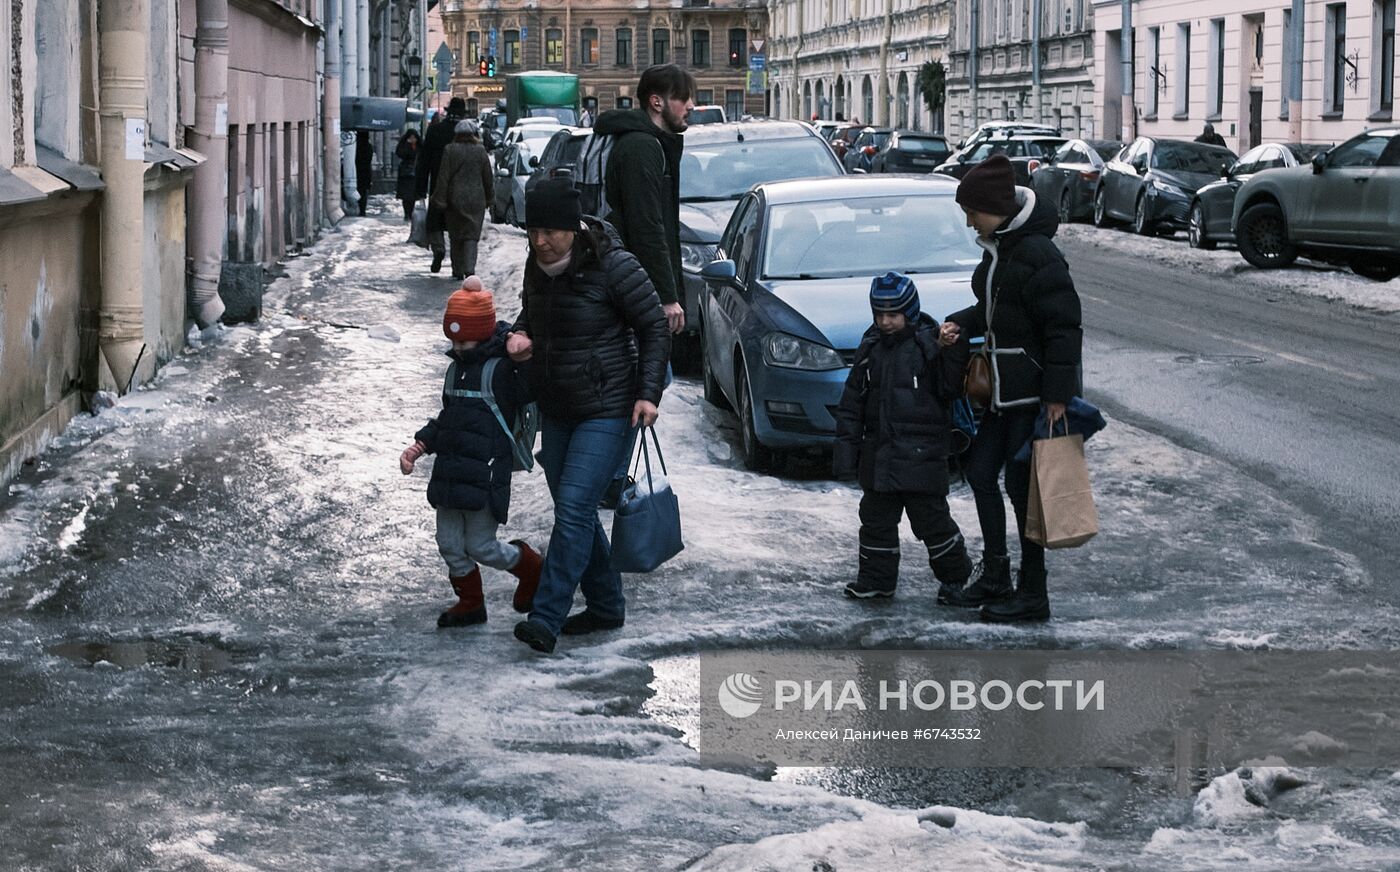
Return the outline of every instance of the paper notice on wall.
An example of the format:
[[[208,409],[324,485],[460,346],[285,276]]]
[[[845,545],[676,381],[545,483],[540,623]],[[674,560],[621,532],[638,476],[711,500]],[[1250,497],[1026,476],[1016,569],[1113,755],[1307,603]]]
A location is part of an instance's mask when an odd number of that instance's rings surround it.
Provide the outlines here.
[[[125,157],[127,160],[144,161],[146,138],[146,120],[139,118],[128,118],[125,122]]]
[[[218,136],[227,136],[228,132],[228,104],[225,102],[219,102],[215,108],[215,115],[213,135]]]

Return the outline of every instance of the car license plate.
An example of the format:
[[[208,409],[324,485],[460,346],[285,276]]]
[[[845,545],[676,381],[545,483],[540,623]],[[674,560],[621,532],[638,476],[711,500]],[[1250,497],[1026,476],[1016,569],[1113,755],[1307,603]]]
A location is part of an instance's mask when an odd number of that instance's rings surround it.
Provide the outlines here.
[[[917,166],[926,166],[930,167],[938,165],[938,161],[930,159],[913,159],[913,164]]]

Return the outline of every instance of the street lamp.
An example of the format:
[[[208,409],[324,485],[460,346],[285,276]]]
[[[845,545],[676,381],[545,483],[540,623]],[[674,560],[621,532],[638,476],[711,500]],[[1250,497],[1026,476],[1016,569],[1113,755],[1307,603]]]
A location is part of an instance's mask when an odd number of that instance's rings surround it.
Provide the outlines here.
[[[422,68],[422,60],[418,54],[414,53],[407,58],[405,62],[405,69],[406,87],[404,90],[406,95],[410,95],[415,92],[417,85],[421,78]]]

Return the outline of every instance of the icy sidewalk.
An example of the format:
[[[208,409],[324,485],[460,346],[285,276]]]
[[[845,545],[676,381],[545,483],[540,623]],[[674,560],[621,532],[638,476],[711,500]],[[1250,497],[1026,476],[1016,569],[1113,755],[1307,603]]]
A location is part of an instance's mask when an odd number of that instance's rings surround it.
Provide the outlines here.
[[[375,219],[348,222],[270,290],[264,323],[228,332],[164,371],[159,384],[76,428],[0,505],[0,765],[10,776],[0,835],[20,867],[271,869],[496,868],[622,869],[887,868],[1219,868],[1345,858],[1349,869],[1400,863],[1397,783],[1384,774],[1308,773],[1309,784],[1262,808],[1247,801],[1241,777],[1214,782],[1209,813],[1163,789],[1165,777],[1116,771],[726,772],[703,769],[685,729],[697,703],[689,676],[701,648],[1394,646],[1397,616],[1380,609],[1341,615],[1335,604],[1369,584],[1347,556],[1309,544],[1308,521],[1232,470],[1117,423],[1089,444],[1104,532],[1087,548],[1050,557],[1055,621],[1043,628],[983,627],[972,614],[936,608],[923,548],[905,530],[904,585],[891,603],[851,603],[838,592],[854,571],[857,491],[819,476],[776,478],[748,474],[734,456],[733,418],[705,405],[691,381],[668,391],[659,425],[684,516],[687,550],[655,575],[627,577],[628,625],[619,633],[561,642],[558,656],[538,657],[510,637],[509,576],[488,573],[488,625],[444,633],[433,620],[450,598],[424,497],[428,468],[401,477],[396,455],[435,408],[444,364],[440,311],[453,283],[426,273],[427,254],[401,244],[402,226]],[[483,241],[482,272],[506,319],[517,310],[524,236],[492,227]],[[544,545],[551,520],[542,474],[517,476],[508,535]],[[958,491],[953,511],[975,540],[972,500]]]

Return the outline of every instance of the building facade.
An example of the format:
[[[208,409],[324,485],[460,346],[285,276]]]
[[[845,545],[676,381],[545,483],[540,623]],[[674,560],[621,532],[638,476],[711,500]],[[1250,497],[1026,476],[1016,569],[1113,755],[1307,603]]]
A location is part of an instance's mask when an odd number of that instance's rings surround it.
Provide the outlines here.
[[[962,139],[984,122],[995,120],[1022,120],[1059,126],[1068,137],[1101,138],[1105,131],[1095,112],[1096,77],[1094,28],[1096,7],[1087,0],[952,0],[953,9],[947,92],[948,134],[955,139]]]
[[[750,54],[767,38],[767,12],[762,0],[486,0],[442,0],[442,13],[447,42],[458,58],[452,85],[453,94],[467,98],[470,111],[485,111],[504,95],[504,77],[512,72],[540,69],[578,74],[582,102],[596,112],[634,106],[636,81],[648,65],[674,62],[694,72],[698,85],[697,104],[722,104],[730,117],[765,113],[763,81],[750,75]],[[478,60],[493,54],[497,61],[495,79],[478,75]]]
[[[1132,112],[1125,115],[1121,4],[1114,2],[1095,3],[1097,77],[1104,85],[1094,107],[1102,127],[1132,134],[1193,139],[1209,121],[1239,154],[1263,141],[1339,142],[1367,128],[1392,121],[1397,80],[1396,0],[1309,0],[1304,4],[1301,113],[1292,119],[1285,81],[1292,59],[1293,14],[1289,3],[1262,4],[1254,0],[1222,0],[1207,7],[1163,0],[1141,0],[1133,5]]]
[[[771,108],[774,117],[858,121],[871,124],[942,131],[944,114],[931,115],[918,87],[919,73],[925,62],[946,62],[952,0],[769,0],[770,24],[769,52]]]

